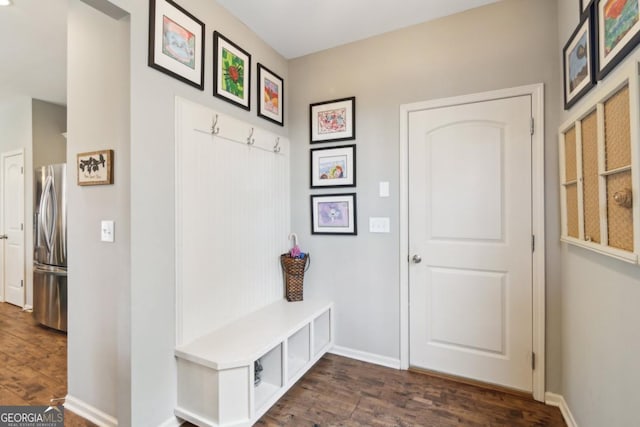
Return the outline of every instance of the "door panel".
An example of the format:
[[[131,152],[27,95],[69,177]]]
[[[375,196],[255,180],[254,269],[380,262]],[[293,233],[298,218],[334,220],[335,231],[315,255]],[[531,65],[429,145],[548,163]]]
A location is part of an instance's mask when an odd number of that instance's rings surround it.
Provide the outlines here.
[[[531,100],[529,96],[518,97],[412,112],[409,116],[409,252],[421,256],[424,262],[412,264],[409,269],[410,319],[410,365],[474,379],[526,391],[532,391],[532,373],[531,364],[532,342],[531,164],[531,137],[530,132]]]
[[[24,276],[25,272],[24,261],[24,189],[23,166],[23,156],[22,153],[3,157],[3,194],[4,198],[2,206],[3,211],[4,229],[2,234],[6,235],[6,239],[0,240],[4,245],[3,274],[3,279],[5,290],[5,301],[20,306],[24,306]]]
[[[502,240],[502,153],[503,149],[500,128],[490,123],[472,123],[458,123],[430,132],[426,136],[430,162],[428,170],[432,190],[431,205],[431,237],[437,239],[465,239]],[[439,188],[443,191],[432,191]]]

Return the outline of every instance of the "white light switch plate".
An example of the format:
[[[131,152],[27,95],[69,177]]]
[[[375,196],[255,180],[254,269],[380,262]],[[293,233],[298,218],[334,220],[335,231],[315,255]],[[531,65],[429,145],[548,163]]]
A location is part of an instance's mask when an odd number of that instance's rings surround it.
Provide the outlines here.
[[[106,242],[114,242],[114,221],[112,220],[103,220],[101,223],[101,241]]]
[[[372,233],[390,233],[390,219],[387,217],[369,217],[369,231]]]
[[[389,192],[389,182],[387,181],[382,181],[384,182],[379,182],[379,197],[389,197],[390,193]]]

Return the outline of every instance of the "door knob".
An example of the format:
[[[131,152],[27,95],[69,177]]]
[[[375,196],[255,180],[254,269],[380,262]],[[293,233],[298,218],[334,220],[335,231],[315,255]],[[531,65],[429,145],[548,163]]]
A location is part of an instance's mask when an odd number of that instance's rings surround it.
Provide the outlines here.
[[[8,239],[8,237],[5,233],[4,235],[0,235],[0,239]]]
[[[413,263],[417,264],[421,262],[422,260],[421,256],[420,256],[416,254],[412,258]]]

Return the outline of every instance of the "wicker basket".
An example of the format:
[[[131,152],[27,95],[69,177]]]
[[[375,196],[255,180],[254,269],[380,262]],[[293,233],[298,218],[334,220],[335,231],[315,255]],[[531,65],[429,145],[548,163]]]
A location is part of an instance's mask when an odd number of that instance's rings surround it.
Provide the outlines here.
[[[305,254],[303,258],[293,258],[287,253],[280,255],[280,259],[284,274],[285,286],[285,294],[287,301],[303,301],[303,287],[304,273],[308,270],[310,263],[310,259],[309,254]]]

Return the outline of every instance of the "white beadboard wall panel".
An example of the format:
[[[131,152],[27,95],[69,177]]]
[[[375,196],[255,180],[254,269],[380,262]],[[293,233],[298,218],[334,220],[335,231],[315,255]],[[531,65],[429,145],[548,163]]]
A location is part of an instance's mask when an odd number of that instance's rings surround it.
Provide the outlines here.
[[[289,143],[288,139],[181,98],[176,97],[176,273],[177,345],[187,343],[236,319],[283,297],[283,279],[278,256],[288,249],[290,228],[289,187]],[[216,135],[211,134],[212,125],[217,116]],[[252,146],[246,143],[251,134]],[[274,152],[276,142],[280,151]]]

